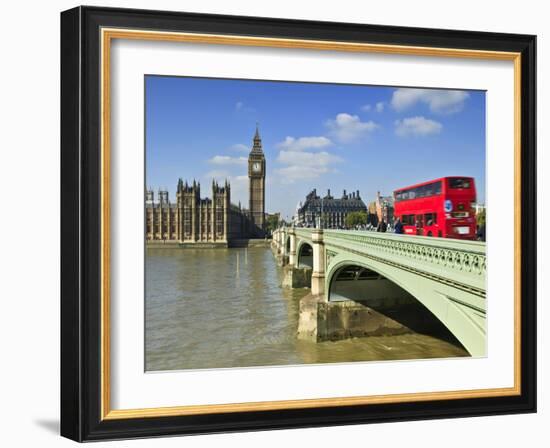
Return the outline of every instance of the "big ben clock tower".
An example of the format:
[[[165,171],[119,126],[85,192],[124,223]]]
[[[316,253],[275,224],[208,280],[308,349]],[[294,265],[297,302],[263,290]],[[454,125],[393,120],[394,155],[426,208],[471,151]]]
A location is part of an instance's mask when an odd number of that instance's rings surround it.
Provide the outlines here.
[[[266,169],[265,157],[262,148],[262,144],[258,129],[256,125],[256,132],[253,141],[253,146],[248,159],[249,193],[249,204],[250,218],[253,224],[253,232],[255,236],[264,237],[265,225],[265,167]]]

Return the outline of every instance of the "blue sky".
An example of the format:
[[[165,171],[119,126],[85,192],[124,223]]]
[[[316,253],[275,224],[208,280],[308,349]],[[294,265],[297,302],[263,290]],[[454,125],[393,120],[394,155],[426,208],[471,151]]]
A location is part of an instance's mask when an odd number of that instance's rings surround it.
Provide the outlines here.
[[[329,84],[146,76],[146,185],[154,189],[167,188],[173,202],[178,178],[200,180],[202,197],[211,197],[210,187],[213,178],[221,182],[228,178],[232,188],[232,202],[248,207],[247,157],[258,121],[267,165],[266,190],[266,212],[281,212],[283,217],[291,217],[297,205],[313,187],[324,194],[329,187],[333,196],[340,196],[343,189],[359,192],[366,203],[373,200],[378,190],[384,195],[389,195],[397,188],[447,175],[473,176],[477,183],[478,202],[485,202],[485,92]]]

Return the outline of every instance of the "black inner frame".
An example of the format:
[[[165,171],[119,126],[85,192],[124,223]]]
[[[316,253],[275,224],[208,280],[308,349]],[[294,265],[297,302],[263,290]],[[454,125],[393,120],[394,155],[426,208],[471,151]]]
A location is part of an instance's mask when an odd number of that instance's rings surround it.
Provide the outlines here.
[[[61,435],[79,441],[290,428],[519,413],[536,412],[536,75],[536,36],[524,35],[324,22],[91,7],[79,7],[61,13],[61,332]],[[100,356],[101,257],[100,246],[101,205],[100,162],[100,113],[101,89],[100,27],[290,38],[516,52],[521,53],[521,271],[521,395],[403,403],[375,404],[316,408],[114,420],[100,420],[101,393]]]

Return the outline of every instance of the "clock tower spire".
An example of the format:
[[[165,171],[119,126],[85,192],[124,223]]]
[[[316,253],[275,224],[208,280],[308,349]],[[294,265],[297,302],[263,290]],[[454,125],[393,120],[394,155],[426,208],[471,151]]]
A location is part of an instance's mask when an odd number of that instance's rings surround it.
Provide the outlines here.
[[[263,237],[265,230],[265,170],[266,166],[265,162],[265,158],[262,147],[262,143],[257,122],[256,131],[253,140],[253,145],[248,160],[249,192],[249,208],[250,218],[253,225],[252,231],[255,237]]]

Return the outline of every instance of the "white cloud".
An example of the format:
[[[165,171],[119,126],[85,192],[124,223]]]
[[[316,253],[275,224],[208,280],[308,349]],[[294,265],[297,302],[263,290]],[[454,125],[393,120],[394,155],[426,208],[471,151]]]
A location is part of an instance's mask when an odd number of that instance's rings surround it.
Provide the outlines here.
[[[213,170],[206,173],[205,178],[206,180],[210,181],[214,179],[218,181],[222,181],[227,178],[230,177],[230,173],[228,171],[224,170]]]
[[[395,131],[397,135],[402,137],[411,135],[418,136],[422,136],[440,133],[443,127],[442,124],[436,121],[428,119],[422,116],[418,116],[414,117],[406,118],[402,120],[395,120]]]
[[[377,102],[374,106],[370,104],[366,104],[362,106],[361,105],[361,110],[365,112],[369,112],[373,110],[374,110],[379,113],[383,111],[385,107],[385,103],[381,101],[382,102]]]
[[[234,175],[227,171],[223,170],[213,170],[206,173],[203,178],[203,181],[210,183],[214,180],[220,184],[227,180],[233,187],[233,184],[240,184],[244,183],[248,181],[248,175]]]
[[[248,159],[245,157],[235,157],[227,156],[217,155],[208,160],[209,163],[217,165],[242,165],[246,164]]]
[[[298,180],[313,179],[319,177],[320,175],[328,173],[330,170],[326,167],[311,167],[295,165],[291,165],[286,167],[275,170],[280,177],[280,181],[284,184],[293,183]]]
[[[237,204],[240,202],[243,208],[248,208],[249,204],[249,180],[248,175],[241,175],[237,176],[229,177],[228,180],[230,184],[231,190],[231,201],[233,204]]]
[[[341,158],[325,151],[315,153],[302,151],[292,151],[282,150],[279,154],[277,161],[286,166],[282,168],[275,170],[280,177],[281,183],[292,183],[298,180],[316,178],[323,174],[334,171],[333,165],[343,162]]]
[[[327,120],[326,125],[330,130],[331,134],[338,140],[345,143],[357,140],[380,127],[372,121],[362,122],[358,116],[345,113],[340,113],[333,119]]]
[[[336,162],[340,162],[342,159],[325,151],[314,153],[310,152],[286,151],[284,150],[280,152],[277,160],[282,163],[287,164],[299,164],[311,166],[326,166]]]
[[[250,113],[256,112],[255,111],[255,109],[242,101],[239,101],[235,103],[235,107],[234,108],[235,112]]]
[[[308,149],[318,149],[326,147],[332,145],[332,141],[326,137],[322,136],[304,137],[296,138],[289,136],[287,136],[284,141],[277,144],[276,146],[284,150],[293,151],[302,151]]]
[[[468,92],[457,90],[414,89],[408,88],[399,88],[394,91],[392,97],[391,104],[394,109],[398,111],[403,111],[413,106],[419,102],[427,104],[433,113],[442,114],[449,114],[458,112],[462,110],[465,102],[469,96]]]
[[[246,145],[239,143],[231,146],[230,149],[234,151],[245,152],[251,151],[250,150],[250,148]]]

